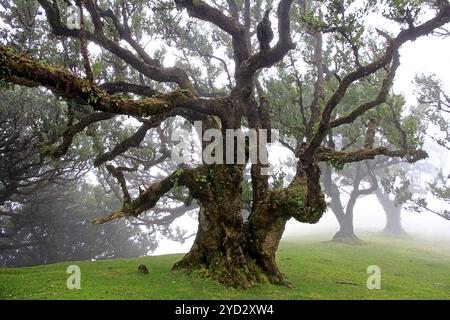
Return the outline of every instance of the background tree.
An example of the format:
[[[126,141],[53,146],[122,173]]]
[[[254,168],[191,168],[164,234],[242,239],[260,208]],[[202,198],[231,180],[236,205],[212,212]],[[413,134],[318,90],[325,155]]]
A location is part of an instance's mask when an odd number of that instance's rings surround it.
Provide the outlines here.
[[[119,204],[114,195],[105,196],[104,191],[99,187],[93,187],[86,184],[71,185],[60,186],[52,185],[29,196],[24,203],[15,204],[12,219],[2,221],[2,229],[7,237],[2,239],[0,246],[0,256],[3,266],[28,266],[40,264],[47,264],[65,261],[74,261],[109,258],[125,258],[145,255],[156,248],[158,241],[155,233],[144,232],[138,227],[124,221],[99,227],[94,226],[89,222],[96,216]]]
[[[0,204],[21,196],[28,195],[50,183],[57,183],[61,184],[78,179],[88,172],[89,166],[86,162],[86,147],[83,151],[80,139],[74,142],[75,148],[81,148],[79,153],[70,153],[59,159],[52,160],[41,155],[46,151],[45,147],[55,141],[61,134],[63,127],[61,123],[63,116],[63,106],[51,96],[41,94],[36,96],[37,91],[24,89],[10,90],[3,89],[0,93],[0,119],[2,126],[0,131],[1,139],[0,149],[1,154],[0,163]]]
[[[90,222],[93,218],[119,206],[120,202],[113,192],[108,194],[100,186],[94,187],[83,181],[90,167],[85,156],[90,154],[89,145],[81,135],[73,143],[74,148],[63,157],[52,159],[41,155],[48,150],[44,147],[60,136],[64,127],[61,124],[66,105],[50,96],[36,90],[16,87],[0,90],[0,117],[1,121],[0,174],[1,187],[0,226],[0,255],[3,266],[25,266],[73,260],[83,260],[95,258],[129,257],[147,254],[157,246],[157,231],[168,234],[175,238],[175,233],[170,233],[168,228],[145,232],[138,226],[123,222],[99,228],[92,226]],[[178,236],[184,235],[179,231]]]
[[[415,109],[422,110],[423,116],[427,124],[423,131],[427,138],[436,144],[442,150],[450,150],[450,96],[443,87],[442,83],[436,76],[431,74],[427,75],[422,74],[417,76],[415,80],[418,106]],[[414,211],[423,212],[431,212],[446,219],[450,219],[449,210],[445,209],[441,210],[436,210],[434,205],[429,203],[431,199],[435,199],[446,205],[449,201],[449,175],[443,172],[448,169],[430,164],[429,168],[434,168],[434,172],[430,173],[429,178],[425,181],[426,187],[422,195],[412,194],[409,195],[409,208]],[[443,30],[439,30],[438,35],[446,37],[449,31]]]
[[[17,212],[24,203],[34,195],[37,191],[42,190],[53,184],[65,186],[82,178],[88,171],[89,165],[83,157],[83,150],[79,139],[73,144],[80,149],[79,153],[71,152],[58,159],[52,159],[42,156],[46,145],[54,141],[60,136],[63,128],[60,124],[62,117],[63,109],[62,104],[51,96],[43,94],[36,95],[37,91],[23,88],[9,89],[4,88],[0,93],[0,119],[1,125],[0,138],[0,239],[10,243],[10,239],[16,236],[22,226],[22,222]],[[25,247],[30,244],[27,240],[22,243],[16,242],[14,246]],[[9,243],[0,247],[4,249],[11,247]],[[6,229],[6,225],[13,226]]]
[[[316,21],[314,25],[308,24],[301,30],[305,44],[302,52],[297,55],[290,53],[288,62],[279,64],[278,74],[264,80],[268,96],[272,102],[273,126],[280,130],[283,138],[282,143],[295,153],[295,141],[302,141],[314,130],[313,124],[307,121],[311,115],[310,105],[317,104],[320,98],[314,95],[319,91],[323,93],[343,81],[339,75],[344,70],[351,69],[357,59],[359,64],[368,61],[382,50],[381,44],[371,36],[357,41],[367,43],[366,48],[346,47],[347,40],[356,35],[349,34],[347,30],[354,30],[357,26],[342,26],[337,38],[323,49],[323,36],[320,30],[322,23]],[[330,197],[330,206],[338,221],[340,229],[332,239],[350,244],[358,244],[362,242],[355,234],[353,223],[354,208],[359,198],[372,194],[376,191],[383,206],[387,219],[386,232],[402,234],[400,215],[401,211],[389,197],[389,193],[377,183],[386,175],[385,170],[401,162],[404,167],[407,161],[386,157],[379,157],[375,160],[343,167],[339,162],[323,163],[322,181],[325,193]],[[376,144],[396,148],[417,150],[423,145],[421,115],[417,113],[403,114],[408,111],[402,97],[391,93],[391,97],[377,108],[354,120],[351,125],[343,126],[330,131],[326,143],[329,148],[353,151]],[[351,112],[355,104],[368,96],[377,94],[377,86],[381,85],[385,78],[372,75],[349,88],[344,98],[340,103],[340,112]],[[357,16],[352,16],[348,23],[357,24]],[[324,73],[321,78],[314,82],[318,72]],[[355,54],[355,61],[348,59]],[[307,73],[299,72],[306,67]]]

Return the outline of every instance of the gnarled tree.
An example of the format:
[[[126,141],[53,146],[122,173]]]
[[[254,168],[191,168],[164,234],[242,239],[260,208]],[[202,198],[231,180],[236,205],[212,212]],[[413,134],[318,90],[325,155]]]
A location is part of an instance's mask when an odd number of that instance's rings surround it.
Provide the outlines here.
[[[272,46],[266,43],[261,47],[254,41],[255,29],[268,5],[264,1],[252,9],[250,0],[238,1],[139,1],[134,2],[81,0],[76,2],[85,17],[90,16],[91,22],[81,20],[80,29],[68,29],[62,16],[63,2],[38,0],[45,13],[53,35],[59,38],[79,39],[87,77],[83,78],[63,69],[38,62],[6,46],[0,46],[0,76],[2,80],[23,85],[42,85],[62,97],[91,107],[93,112],[66,129],[63,142],[50,152],[56,156],[64,154],[70,146],[71,138],[89,125],[114,115],[125,115],[142,119],[149,130],[158,126],[161,121],[170,117],[181,116],[189,121],[202,120],[204,128],[218,128],[225,134],[226,129],[238,129],[243,125],[252,129],[270,129],[270,120],[261,109],[269,109],[269,102],[257,90],[257,76],[284,59],[289,52],[295,49],[297,34],[290,25],[320,24],[320,32],[332,34],[346,34],[342,28],[350,17],[335,1],[325,4],[317,0],[311,8],[303,1],[279,0],[270,19],[277,20],[276,39]],[[309,132],[296,146],[297,170],[292,182],[284,188],[270,190],[266,175],[262,174],[263,164],[257,161],[251,165],[252,207],[248,220],[245,224],[241,216],[242,203],[241,199],[244,165],[234,164],[205,164],[194,167],[181,167],[166,177],[150,185],[137,196],[129,192],[122,168],[109,167],[109,171],[117,180],[123,192],[123,209],[93,222],[102,223],[124,217],[136,217],[154,207],[161,197],[177,186],[185,186],[200,206],[198,229],[194,243],[189,253],[175,265],[174,269],[207,269],[210,275],[225,284],[247,287],[264,280],[279,284],[285,283],[275,261],[275,254],[286,223],[291,218],[306,223],[317,223],[327,206],[320,184],[319,161],[326,161],[341,164],[361,161],[381,155],[392,157],[407,157],[411,162],[425,157],[425,152],[400,149],[392,150],[384,146],[370,146],[354,151],[342,151],[322,145],[333,128],[350,124],[357,118],[384,102],[399,64],[399,48],[405,43],[429,34],[450,21],[450,3],[440,0],[431,5],[415,1],[383,2],[386,17],[401,23],[401,31],[393,37],[379,30],[385,42],[383,51],[368,62],[358,60],[358,45],[349,37],[347,45],[352,47],[356,59],[353,68],[340,72],[338,84],[329,92],[324,91],[322,85],[323,69],[319,64],[314,99],[310,107]],[[230,83],[219,90],[211,87],[218,78],[207,80],[199,68],[189,68],[181,61],[174,67],[166,67],[160,55],[152,56],[142,45],[146,37],[132,33],[137,21],[129,16],[145,13],[145,7],[153,5],[147,16],[150,25],[144,32],[159,31],[160,38],[186,46],[189,36],[180,40],[180,35],[168,32],[165,26],[157,23],[162,15],[169,16],[179,32],[204,35],[193,40],[213,43],[207,52],[195,52],[176,47],[182,56],[203,57],[206,66],[217,69],[230,76]],[[141,85],[125,83],[121,86],[99,83],[89,66],[89,56],[87,42],[91,42],[114,55],[141,77],[161,84],[156,91],[146,91],[147,95],[140,99],[112,92],[134,93]],[[339,112],[339,105],[352,85],[376,73],[384,74],[384,79],[376,95],[358,103],[349,113]],[[430,20],[422,21],[422,7],[429,7],[436,13]],[[366,1],[360,12],[366,13],[373,5],[373,1]],[[260,12],[259,19],[252,14],[255,10]]]

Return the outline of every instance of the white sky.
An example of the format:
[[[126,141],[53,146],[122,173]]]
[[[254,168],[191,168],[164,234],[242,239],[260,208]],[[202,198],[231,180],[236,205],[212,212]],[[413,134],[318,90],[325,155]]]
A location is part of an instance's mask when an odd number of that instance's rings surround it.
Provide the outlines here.
[[[394,89],[397,93],[401,93],[406,97],[409,104],[414,104],[415,100],[413,96],[413,88],[412,84],[415,74],[420,73],[434,73],[443,81],[447,91],[450,91],[450,37],[446,38],[425,37],[419,39],[414,42],[410,42],[404,45],[400,52],[401,54],[401,64],[397,73]]]

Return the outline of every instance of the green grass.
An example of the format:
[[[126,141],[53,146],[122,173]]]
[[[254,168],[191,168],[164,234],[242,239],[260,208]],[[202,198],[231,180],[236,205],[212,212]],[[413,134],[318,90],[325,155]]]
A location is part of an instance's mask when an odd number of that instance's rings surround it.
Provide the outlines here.
[[[225,288],[196,274],[174,273],[170,271],[171,265],[182,255],[171,255],[130,259],[124,259],[62,263],[37,267],[0,269],[0,299],[450,299],[450,254],[448,246],[417,242],[412,240],[394,240],[371,236],[362,238],[368,243],[363,246],[352,246],[308,240],[290,239],[282,242],[278,255],[278,262],[287,279],[295,286],[293,289],[265,284],[246,290]],[[379,265],[382,273],[381,290],[368,290],[366,286],[367,276],[366,270],[369,265]],[[76,263],[81,269],[81,290],[67,290],[66,285],[67,276],[66,267]],[[138,274],[137,268],[143,262],[151,270],[149,275]]]

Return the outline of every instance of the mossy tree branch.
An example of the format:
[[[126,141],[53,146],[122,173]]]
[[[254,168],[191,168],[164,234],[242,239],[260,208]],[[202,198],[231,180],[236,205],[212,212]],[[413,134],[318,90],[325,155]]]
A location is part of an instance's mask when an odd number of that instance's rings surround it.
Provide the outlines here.
[[[68,99],[74,99],[83,104],[90,105],[96,111],[140,117],[147,117],[164,114],[171,116],[178,115],[196,118],[195,113],[200,113],[208,115],[215,115],[222,118],[227,118],[226,112],[221,107],[224,102],[224,98],[206,99],[196,97],[190,91],[180,90],[140,100],[126,99],[122,97],[108,94],[100,87],[76,76],[66,71],[56,69],[31,60],[17,52],[4,46],[0,46],[0,78],[21,84],[21,78],[41,85]]]

